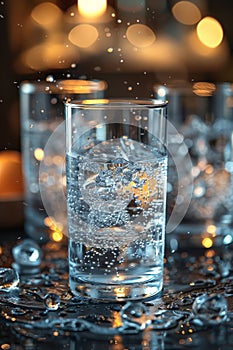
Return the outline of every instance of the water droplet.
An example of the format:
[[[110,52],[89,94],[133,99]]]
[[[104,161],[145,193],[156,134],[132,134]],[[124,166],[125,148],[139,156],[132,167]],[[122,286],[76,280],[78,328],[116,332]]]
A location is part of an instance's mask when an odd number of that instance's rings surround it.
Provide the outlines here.
[[[11,314],[15,316],[19,316],[23,315],[27,313],[28,312],[23,309],[18,307],[15,307],[17,308],[13,308],[11,311]]]
[[[191,305],[193,302],[193,298],[188,297],[184,297],[177,301],[177,304],[182,306],[183,304],[183,306],[187,305]]]
[[[53,293],[49,293],[45,296],[44,300],[44,304],[48,310],[53,311],[57,311],[60,306],[60,298],[57,294]]]
[[[76,68],[76,63],[72,63],[71,66],[71,68]]]
[[[225,298],[223,296],[219,295],[212,295],[208,296],[209,295],[205,294],[198,296],[195,300],[192,309],[194,316],[194,318],[196,318],[200,320],[205,324],[216,325],[221,323],[227,319],[227,302]]]
[[[122,321],[123,325],[127,328],[129,327],[133,329],[138,331],[144,329],[146,325],[147,319],[147,309],[145,305],[139,302],[135,303],[127,302],[120,312],[120,314]]]
[[[158,330],[175,328],[178,324],[180,320],[186,316],[186,313],[179,312],[167,310],[160,310],[155,313],[155,317],[152,321],[152,328]]]
[[[214,280],[208,279],[206,280],[198,280],[194,281],[189,284],[191,288],[192,287],[194,289],[200,288],[204,288],[205,286],[205,288],[212,287],[216,285],[216,281]]]
[[[10,268],[0,268],[0,290],[9,291],[13,288],[15,288],[19,283],[19,278],[18,274],[14,269]]]
[[[13,257],[15,262],[14,261],[13,266],[18,272],[27,273],[34,273],[38,270],[39,266],[41,263],[42,253],[40,248],[34,241],[29,239],[25,239],[19,244],[15,246],[12,250]]]

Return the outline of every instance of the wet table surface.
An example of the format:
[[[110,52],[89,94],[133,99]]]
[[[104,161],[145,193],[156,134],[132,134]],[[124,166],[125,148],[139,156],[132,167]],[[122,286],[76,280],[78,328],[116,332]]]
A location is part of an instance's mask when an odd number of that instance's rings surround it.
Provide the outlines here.
[[[0,290],[0,349],[30,350],[35,349],[61,349],[80,350],[84,349],[139,350],[161,349],[165,350],[194,349],[233,349],[233,276],[232,272],[233,248],[232,244],[215,246],[208,249],[201,248],[198,244],[194,246],[186,240],[186,245],[176,244],[176,249],[171,249],[175,240],[179,242],[179,237],[170,235],[167,239],[167,247],[165,256],[164,289],[160,296],[143,302],[128,302],[115,304],[91,302],[72,297],[68,285],[67,247],[66,242],[57,243],[49,242],[41,246],[42,258],[41,265],[19,270],[20,280],[18,286],[8,291]],[[25,238],[21,232],[11,232],[1,231],[0,268],[17,268],[12,252],[13,247],[24,243]]]

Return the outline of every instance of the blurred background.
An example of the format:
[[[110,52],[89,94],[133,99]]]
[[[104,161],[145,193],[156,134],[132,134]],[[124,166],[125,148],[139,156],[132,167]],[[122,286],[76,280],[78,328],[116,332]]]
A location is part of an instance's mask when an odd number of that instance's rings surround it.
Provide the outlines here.
[[[232,17],[233,3],[225,0],[194,0],[190,1],[166,0],[78,0],[53,0],[49,1],[35,0],[1,0],[0,5],[0,53],[0,117],[0,150],[8,149],[20,150],[20,124],[18,95],[20,83],[25,80],[48,81],[67,78],[102,79],[108,83],[107,97],[153,97],[153,86],[157,83],[165,85],[178,80],[193,82],[203,81],[214,82],[233,81],[233,58],[232,54],[233,42]]]

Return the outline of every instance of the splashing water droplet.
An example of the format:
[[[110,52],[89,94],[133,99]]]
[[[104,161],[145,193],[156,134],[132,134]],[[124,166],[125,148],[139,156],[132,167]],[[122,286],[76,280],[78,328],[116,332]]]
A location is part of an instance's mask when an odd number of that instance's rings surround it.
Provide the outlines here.
[[[15,267],[17,271],[21,271],[34,273],[35,269],[32,268],[38,268],[41,263],[42,255],[41,249],[40,248],[34,241],[29,239],[25,239],[19,244],[15,246],[12,250],[12,252],[15,263],[13,266]]]
[[[44,300],[44,304],[48,310],[53,311],[57,311],[60,306],[60,298],[57,294],[53,293],[49,293],[45,296]]]
[[[196,318],[200,320],[205,324],[216,325],[221,323],[227,319],[227,302],[225,298],[223,296],[219,295],[212,295],[208,296],[207,294],[205,294],[198,296],[195,300],[192,309],[195,318]]]
[[[19,277],[17,271],[11,268],[0,268],[0,290],[9,291],[14,288],[19,284]]]

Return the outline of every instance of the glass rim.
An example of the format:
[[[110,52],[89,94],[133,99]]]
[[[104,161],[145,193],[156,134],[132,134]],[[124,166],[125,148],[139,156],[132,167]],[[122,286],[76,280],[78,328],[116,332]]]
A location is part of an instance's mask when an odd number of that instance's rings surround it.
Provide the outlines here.
[[[87,109],[93,109],[91,108],[98,109],[113,109],[132,108],[136,108],[140,109],[147,108],[162,108],[167,106],[169,101],[165,100],[153,99],[146,99],[142,98],[138,99],[129,98],[131,99],[123,98],[111,98],[107,99],[96,99],[74,100],[69,100],[65,102],[65,106],[68,108]]]

